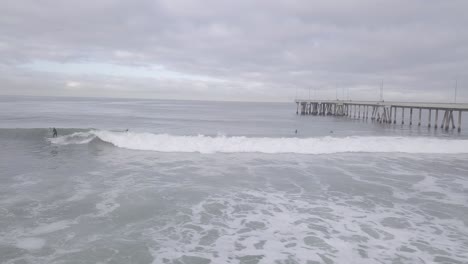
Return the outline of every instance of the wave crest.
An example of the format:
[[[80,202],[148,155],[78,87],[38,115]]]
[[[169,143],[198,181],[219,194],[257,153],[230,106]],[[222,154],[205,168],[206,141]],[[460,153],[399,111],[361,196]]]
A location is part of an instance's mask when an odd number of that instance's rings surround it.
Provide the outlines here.
[[[468,153],[468,140],[443,139],[418,137],[329,137],[303,138],[282,138],[231,136],[218,136],[214,137],[201,135],[195,136],[179,136],[167,134],[160,134],[125,132],[116,132],[100,130],[85,132],[78,132],[49,140],[55,144],[65,145],[72,144],[88,144],[96,137],[117,147],[135,150],[146,150],[162,152],[187,152],[210,153],[266,153],[270,154],[285,153],[312,154],[325,154],[355,152],[382,153],[445,153],[449,154]]]

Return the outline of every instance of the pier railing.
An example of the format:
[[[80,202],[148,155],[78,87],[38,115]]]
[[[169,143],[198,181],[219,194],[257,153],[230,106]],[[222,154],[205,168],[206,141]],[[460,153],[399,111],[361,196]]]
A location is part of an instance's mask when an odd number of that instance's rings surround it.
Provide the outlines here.
[[[370,119],[380,123],[397,123],[397,112],[401,112],[401,124],[405,123],[405,111],[409,109],[409,125],[413,125],[413,112],[418,111],[417,125],[421,127],[422,121],[422,111],[428,111],[428,117],[427,126],[431,129],[432,115],[433,110],[435,114],[433,126],[435,130],[438,128],[439,120],[439,110],[443,116],[439,127],[446,130],[452,129],[456,129],[459,133],[461,130],[462,112],[468,111],[468,104],[433,103],[413,102],[360,101],[342,100],[295,100],[297,107],[296,114],[307,115],[338,116],[343,116],[366,120]],[[458,126],[455,125],[454,116],[454,112],[458,114]]]

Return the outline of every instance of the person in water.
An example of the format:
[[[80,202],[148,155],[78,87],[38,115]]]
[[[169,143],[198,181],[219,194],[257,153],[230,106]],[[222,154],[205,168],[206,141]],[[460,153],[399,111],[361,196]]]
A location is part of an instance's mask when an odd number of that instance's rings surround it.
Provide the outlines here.
[[[53,136],[54,138],[58,136],[58,134],[56,128],[53,128]]]

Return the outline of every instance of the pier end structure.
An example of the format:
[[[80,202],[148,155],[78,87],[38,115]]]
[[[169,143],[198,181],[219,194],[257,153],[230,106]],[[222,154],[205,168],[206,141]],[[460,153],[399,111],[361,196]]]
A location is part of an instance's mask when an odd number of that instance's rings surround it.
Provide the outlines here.
[[[423,111],[428,111],[428,119],[427,126],[431,129],[432,115],[432,109],[435,113],[434,128],[438,129],[438,120],[439,110],[445,114],[439,128],[447,131],[451,129],[461,132],[462,120],[462,112],[468,111],[468,104],[464,103],[437,103],[382,101],[363,101],[341,100],[306,100],[296,99],[295,102],[297,106],[296,110],[296,114],[305,115],[335,116],[346,117],[356,119],[368,120],[368,115],[371,115],[370,121],[385,124],[397,124],[397,110],[401,111],[401,124],[404,125],[405,121],[404,111],[409,108],[409,125],[411,126],[413,122],[413,110],[419,110],[418,127],[422,124],[421,120]],[[455,124],[454,112],[458,112],[458,122]]]

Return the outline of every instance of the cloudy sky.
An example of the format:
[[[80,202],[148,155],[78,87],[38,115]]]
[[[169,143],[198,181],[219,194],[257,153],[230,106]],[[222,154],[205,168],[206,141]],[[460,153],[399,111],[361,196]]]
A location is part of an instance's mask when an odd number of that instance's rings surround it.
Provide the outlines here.
[[[458,80],[458,101],[468,101],[468,1],[464,0],[340,0],[315,1],[311,0],[204,0],[124,0],[63,1],[51,0],[2,0],[0,4],[0,94],[19,95],[93,96],[145,98],[268,101],[290,101],[297,97],[340,98],[375,100],[380,96],[379,88],[383,79],[385,100],[454,101],[455,81]]]

